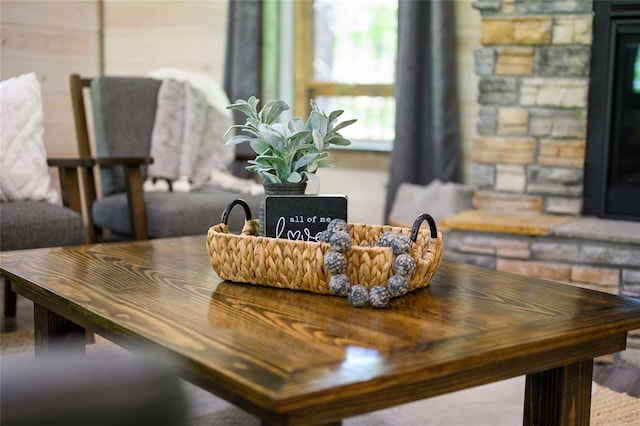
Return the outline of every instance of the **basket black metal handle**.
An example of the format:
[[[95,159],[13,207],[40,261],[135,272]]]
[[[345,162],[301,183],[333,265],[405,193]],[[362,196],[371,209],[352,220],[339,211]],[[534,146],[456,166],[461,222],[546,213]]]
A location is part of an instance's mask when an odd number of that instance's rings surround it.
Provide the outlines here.
[[[426,213],[423,213],[417,217],[413,224],[411,233],[411,237],[410,237],[413,242],[416,242],[419,230],[422,222],[427,221],[430,229],[431,238],[437,238],[438,236],[437,228],[436,223],[432,216]]]
[[[252,219],[251,210],[248,204],[245,200],[241,199],[236,199],[230,203],[224,210],[222,214],[221,222],[227,225],[228,219],[231,211],[237,204],[243,207],[246,217],[246,221],[250,221]]]

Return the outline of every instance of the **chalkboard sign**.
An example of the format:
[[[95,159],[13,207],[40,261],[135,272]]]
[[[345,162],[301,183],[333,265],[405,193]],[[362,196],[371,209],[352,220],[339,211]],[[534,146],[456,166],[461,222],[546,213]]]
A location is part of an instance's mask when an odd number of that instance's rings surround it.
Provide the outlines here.
[[[265,224],[265,235],[269,237],[308,241],[317,241],[317,235],[326,229],[329,222],[337,217],[347,221],[347,197],[343,195],[302,195],[286,196],[272,195],[265,198],[264,210]]]

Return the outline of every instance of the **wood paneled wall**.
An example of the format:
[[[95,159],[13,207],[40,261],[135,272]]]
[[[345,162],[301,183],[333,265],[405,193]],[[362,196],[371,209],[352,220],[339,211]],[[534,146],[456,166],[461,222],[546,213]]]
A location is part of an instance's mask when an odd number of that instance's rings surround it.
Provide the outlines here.
[[[100,67],[100,9],[98,0],[69,1],[65,0],[46,1],[30,0],[2,0],[0,29],[2,40],[0,75],[2,80],[30,72],[36,72],[42,87],[44,114],[44,138],[48,156],[69,156],[77,154],[68,82],[69,74],[75,72],[90,75],[98,74]]]
[[[34,71],[42,84],[44,113],[45,143],[49,156],[77,156],[77,151],[68,82],[69,74],[76,72],[86,76],[94,76],[102,73],[114,75],[144,75],[151,70],[162,67],[180,67],[204,73],[222,82],[224,69],[227,10],[228,0],[163,0],[151,1],[128,0],[2,0],[0,28],[2,40],[0,79],[5,79]]]
[[[163,67],[177,67],[203,73],[222,83],[224,74],[226,31],[228,0],[166,0],[144,1],[104,0],[104,53],[105,73],[112,75],[143,75],[152,70]]]

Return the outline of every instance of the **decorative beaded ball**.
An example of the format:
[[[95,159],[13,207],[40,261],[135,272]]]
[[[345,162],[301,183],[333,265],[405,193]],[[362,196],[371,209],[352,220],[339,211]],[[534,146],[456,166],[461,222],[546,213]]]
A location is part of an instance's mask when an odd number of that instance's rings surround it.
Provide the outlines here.
[[[394,263],[394,270],[396,274],[405,276],[413,273],[416,267],[416,260],[408,254],[404,253],[397,256]]]
[[[342,253],[346,252],[352,245],[352,240],[350,236],[347,232],[343,231],[336,231],[331,235],[330,239],[330,243],[332,250]]]
[[[330,238],[332,234],[330,231],[326,230],[324,230],[317,235],[317,241],[319,242],[328,243],[330,242]]]
[[[369,296],[367,288],[360,284],[356,284],[351,286],[348,293],[348,300],[351,305],[355,307],[362,307],[368,302]]]
[[[343,273],[338,275],[333,275],[330,280],[329,285],[329,289],[331,294],[340,296],[344,296],[348,294],[350,285],[349,277]]]
[[[389,302],[391,298],[391,295],[386,286],[379,285],[372,287],[369,291],[369,301],[371,305],[375,308],[382,308],[386,307]]]
[[[392,275],[387,281],[387,288],[389,292],[392,297],[399,297],[403,296],[408,293],[409,287],[407,280],[403,276],[399,275]]]
[[[324,265],[331,274],[334,275],[341,274],[345,271],[347,263],[344,254],[332,251],[327,252],[324,258]]]
[[[334,219],[328,224],[327,229],[330,233],[339,232],[347,232],[348,230],[348,224],[342,219],[336,218],[338,219]]]
[[[383,247],[391,247],[391,243],[397,234],[392,231],[388,231],[386,232],[385,232],[381,235],[380,236],[378,240],[378,246]]]
[[[403,234],[396,234],[391,242],[391,246],[395,255],[399,255],[405,253],[409,253],[411,250],[413,242],[409,237]]]

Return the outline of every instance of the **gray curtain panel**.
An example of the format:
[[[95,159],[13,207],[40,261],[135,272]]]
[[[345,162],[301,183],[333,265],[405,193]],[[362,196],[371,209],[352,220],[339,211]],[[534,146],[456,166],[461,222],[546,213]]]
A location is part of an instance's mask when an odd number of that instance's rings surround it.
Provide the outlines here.
[[[384,215],[386,223],[399,185],[404,182],[425,185],[436,179],[446,182],[460,182],[460,157],[455,56],[454,1],[437,1],[400,0],[398,12],[398,57],[396,87],[396,137],[391,157],[389,182]]]
[[[262,53],[262,2],[258,0],[231,0],[229,5],[224,87],[229,99],[233,102],[239,99],[246,99],[254,94],[260,99],[261,93],[262,63],[261,59]],[[244,116],[241,114],[236,117],[236,121],[240,124],[244,123]]]
[[[231,0],[229,4],[227,38],[225,65],[224,88],[231,102],[241,99],[247,99],[251,96],[255,96],[261,99],[262,89],[262,27],[263,5],[261,0]],[[240,159],[234,162],[231,167],[233,174],[245,178],[251,178],[252,174],[245,169],[246,163],[245,158],[253,157],[253,152],[246,142],[235,147],[236,157]],[[246,119],[239,111],[233,111],[235,124],[244,124]]]

